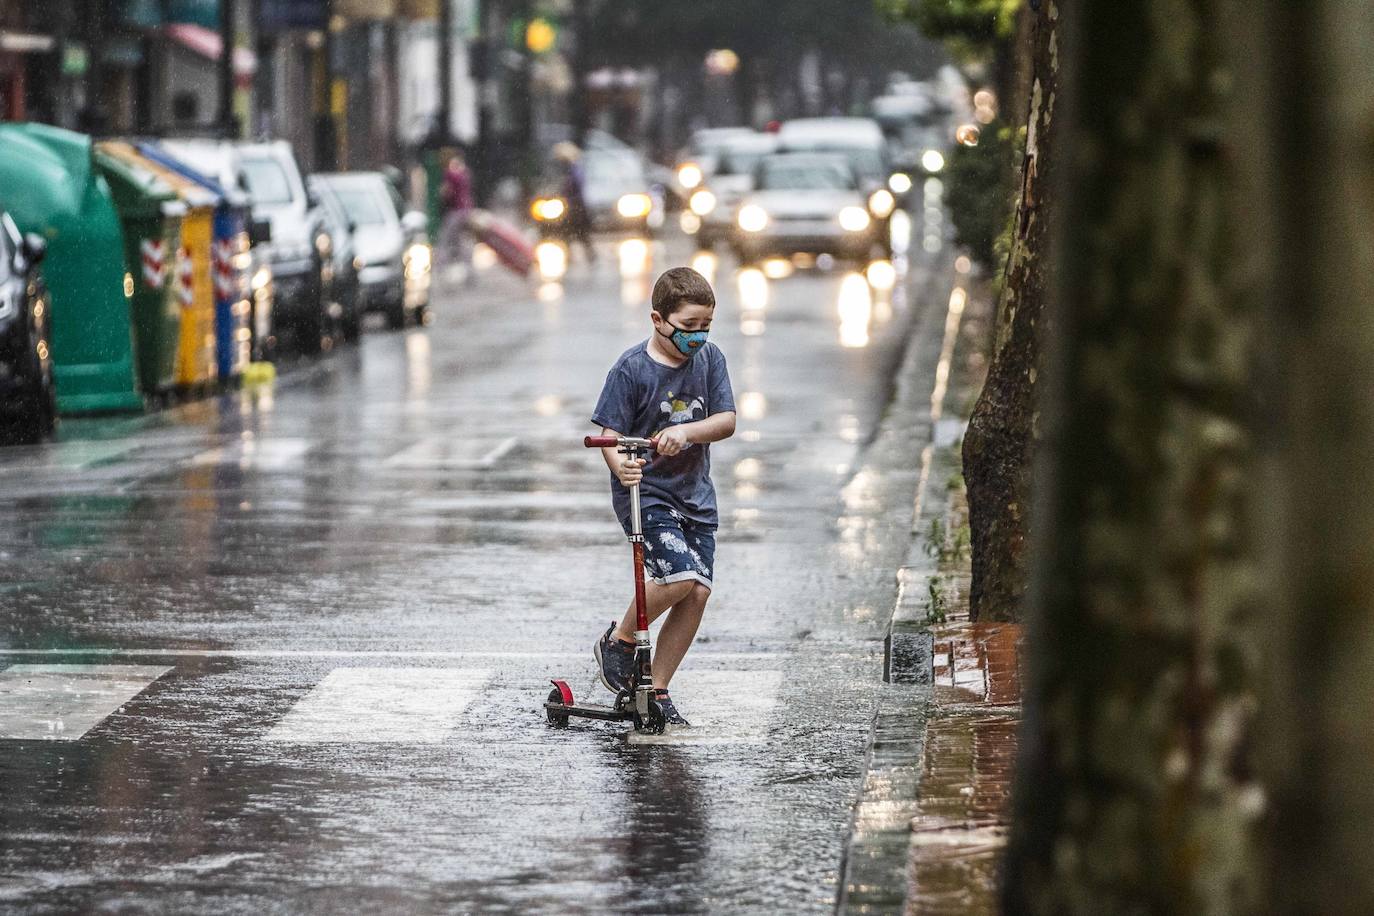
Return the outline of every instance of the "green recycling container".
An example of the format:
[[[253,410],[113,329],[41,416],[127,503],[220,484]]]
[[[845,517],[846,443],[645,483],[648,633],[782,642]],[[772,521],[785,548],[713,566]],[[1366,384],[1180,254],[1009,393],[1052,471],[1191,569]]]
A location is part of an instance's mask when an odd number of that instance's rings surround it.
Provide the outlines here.
[[[173,279],[177,256],[181,241],[181,222],[187,210],[174,189],[142,164],[127,144],[96,143],[95,164],[110,186],[124,231],[124,253],[133,281],[132,312],[140,388],[148,396],[163,396],[173,389],[176,356],[181,327],[181,313]]]
[[[67,414],[142,410],[143,400],[138,391],[130,307],[134,284],[125,264],[123,233],[108,183],[94,167],[92,144],[88,136],[45,125],[26,123],[0,123],[0,200],[23,231],[41,234],[49,244],[43,270],[52,296],[51,339],[59,411]]]

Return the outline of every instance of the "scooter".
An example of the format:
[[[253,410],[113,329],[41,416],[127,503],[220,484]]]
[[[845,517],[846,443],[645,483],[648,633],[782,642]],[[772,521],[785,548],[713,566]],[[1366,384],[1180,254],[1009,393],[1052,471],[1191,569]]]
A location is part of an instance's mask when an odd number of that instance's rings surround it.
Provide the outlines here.
[[[635,685],[619,692],[610,706],[575,702],[571,688],[565,680],[551,679],[553,686],[544,705],[549,723],[556,727],[567,727],[570,717],[632,722],[635,733],[662,734],[666,724],[665,714],[655,697],[651,672],[651,650],[645,593],[644,568],[644,547],[639,488],[637,484],[629,488],[631,524],[630,541],[633,551],[636,614]],[[656,448],[657,440],[631,437],[586,436],[583,445],[588,448],[616,447],[620,453],[634,459],[643,459]]]

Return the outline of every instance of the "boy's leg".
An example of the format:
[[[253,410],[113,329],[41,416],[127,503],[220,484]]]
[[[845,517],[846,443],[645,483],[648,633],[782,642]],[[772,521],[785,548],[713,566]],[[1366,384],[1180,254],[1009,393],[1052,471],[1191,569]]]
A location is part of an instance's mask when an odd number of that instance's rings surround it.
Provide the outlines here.
[[[651,582],[645,582],[646,607],[648,619],[651,623],[690,593],[696,582],[689,580],[663,585]],[[635,643],[636,613],[636,605],[632,599],[620,624],[616,629],[615,636],[626,643]]]
[[[658,689],[667,689],[674,674],[691,645],[702,619],[704,610],[712,590],[700,582],[691,582],[691,588],[686,595],[674,603],[667,619],[660,630],[652,662],[653,686]]]

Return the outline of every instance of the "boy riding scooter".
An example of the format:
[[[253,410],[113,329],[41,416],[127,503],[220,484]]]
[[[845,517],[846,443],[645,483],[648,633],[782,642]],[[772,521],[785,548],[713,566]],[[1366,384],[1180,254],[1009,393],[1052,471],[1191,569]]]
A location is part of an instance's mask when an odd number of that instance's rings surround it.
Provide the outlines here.
[[[652,295],[652,332],[646,340],[625,351],[611,368],[591,420],[602,428],[602,437],[654,439],[656,452],[648,461],[609,445],[601,450],[611,474],[612,505],[627,535],[634,536],[630,488],[637,486],[642,511],[644,598],[649,623],[667,612],[652,660],[652,683],[667,725],[681,727],[689,724],[673,704],[668,685],[693,641],[711,593],[715,563],[716,497],[710,474],[709,444],[732,436],[736,427],[735,406],[724,354],[707,340],[715,306],[715,296],[705,277],[689,267],[670,268],[656,280]],[[616,694],[636,686],[635,652],[639,641],[636,606],[633,600],[621,620],[612,624],[593,647],[603,685]]]

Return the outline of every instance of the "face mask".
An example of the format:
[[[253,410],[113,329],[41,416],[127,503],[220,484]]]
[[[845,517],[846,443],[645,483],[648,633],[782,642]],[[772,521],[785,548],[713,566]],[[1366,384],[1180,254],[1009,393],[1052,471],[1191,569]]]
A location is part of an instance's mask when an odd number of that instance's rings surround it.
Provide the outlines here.
[[[665,323],[674,330],[672,334],[665,334],[671,341],[682,355],[691,357],[707,342],[709,332],[707,330],[689,331],[678,328],[665,319]]]

